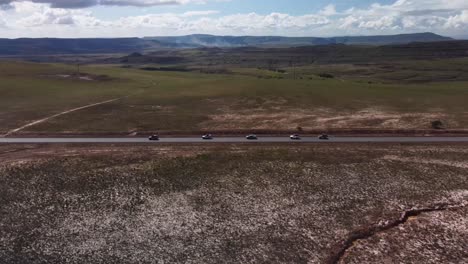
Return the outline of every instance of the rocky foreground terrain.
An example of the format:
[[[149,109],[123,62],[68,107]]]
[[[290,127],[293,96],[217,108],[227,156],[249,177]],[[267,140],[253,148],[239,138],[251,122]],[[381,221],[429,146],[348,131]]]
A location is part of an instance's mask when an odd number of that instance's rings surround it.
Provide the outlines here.
[[[0,263],[265,263],[468,263],[468,223],[468,149],[466,145],[349,145],[259,146],[242,145],[202,146],[66,146],[4,145],[0,147]]]

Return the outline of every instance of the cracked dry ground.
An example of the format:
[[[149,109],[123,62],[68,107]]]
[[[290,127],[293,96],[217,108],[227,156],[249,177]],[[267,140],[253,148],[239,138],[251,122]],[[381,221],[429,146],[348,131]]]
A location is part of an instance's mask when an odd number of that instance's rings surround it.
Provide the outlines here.
[[[337,145],[257,146],[247,145],[138,147],[134,146],[0,146],[0,263],[281,263],[326,263],[334,261],[340,263],[467,263],[467,224],[468,178],[468,145],[371,145],[341,144]],[[454,208],[421,213],[407,218],[399,224],[353,241],[338,258],[334,258],[343,241],[358,231],[388,224],[401,218],[403,212],[415,209],[444,207],[449,205]]]

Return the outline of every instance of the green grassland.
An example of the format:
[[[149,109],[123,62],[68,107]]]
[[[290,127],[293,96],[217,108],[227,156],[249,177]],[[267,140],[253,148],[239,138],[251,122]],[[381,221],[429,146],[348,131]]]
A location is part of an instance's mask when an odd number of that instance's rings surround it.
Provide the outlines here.
[[[356,242],[340,263],[383,263],[390,260],[406,263],[446,263],[466,261],[466,209],[468,182],[466,170],[468,158],[467,146],[435,145],[369,145],[291,146],[161,146],[156,148],[148,146],[4,146],[0,148],[0,259],[6,263],[152,263],[156,262],[181,263],[325,263],[334,253],[334,247],[355,231],[399,218],[402,212],[414,208],[429,208],[441,204],[466,205],[463,209],[428,213],[393,229]]]
[[[302,66],[297,69],[298,73],[305,76],[312,76],[322,73],[333,73],[338,77],[356,80],[390,83],[424,83],[433,82],[468,81],[468,73],[466,70],[468,63],[468,58],[455,58],[453,59],[441,59],[413,61],[404,61],[381,63],[355,64],[331,64]],[[292,70],[290,67],[288,70]]]
[[[467,60],[456,59],[436,63],[428,62],[403,62],[390,67],[378,66],[335,65],[298,67],[295,75],[290,67],[281,72],[263,69],[228,67],[225,74],[210,74],[197,71],[185,72],[147,71],[136,68],[123,68],[116,65],[90,65],[81,67],[81,73],[91,77],[93,81],[59,77],[59,75],[74,74],[75,66],[59,64],[39,64],[19,62],[0,62],[0,134],[28,123],[69,109],[116,98],[121,100],[61,116],[29,128],[22,132],[60,133],[64,132],[87,133],[146,131],[215,131],[239,129],[250,129],[293,130],[300,126],[306,129],[345,128],[376,128],[385,129],[410,128],[425,129],[430,128],[430,121],[440,119],[450,128],[468,128],[467,110],[468,92],[465,69],[468,64]],[[437,81],[426,77],[441,68],[459,77],[450,80]],[[413,71],[412,81],[396,80],[408,75],[407,71]],[[336,78],[320,78],[319,73],[332,73]],[[361,76],[362,71],[367,72],[367,76]]]

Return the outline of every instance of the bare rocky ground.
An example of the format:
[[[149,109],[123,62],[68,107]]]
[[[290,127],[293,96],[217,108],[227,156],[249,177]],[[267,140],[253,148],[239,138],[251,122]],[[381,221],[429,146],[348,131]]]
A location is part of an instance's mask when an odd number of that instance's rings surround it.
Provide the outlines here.
[[[467,247],[468,243],[468,221],[467,217],[468,213],[468,208],[466,207],[449,210],[443,210],[438,212],[424,213],[416,217],[412,217],[405,223],[395,228],[372,237],[367,240],[363,240],[355,243],[345,256],[343,256],[341,263],[466,263],[468,259]]]
[[[0,145],[0,263],[311,263],[467,263],[468,148],[467,144],[395,145],[336,144],[332,145],[278,145],[160,146]]]

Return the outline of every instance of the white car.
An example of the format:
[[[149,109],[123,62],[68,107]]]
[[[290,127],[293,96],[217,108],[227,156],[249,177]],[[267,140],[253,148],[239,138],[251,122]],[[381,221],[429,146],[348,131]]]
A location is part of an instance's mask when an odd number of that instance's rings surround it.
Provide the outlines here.
[[[295,134],[294,135],[290,135],[290,139],[293,140],[300,140],[301,138],[299,135]]]
[[[205,134],[207,135],[203,135],[202,138],[204,140],[212,140],[213,138],[214,137],[210,134]]]

